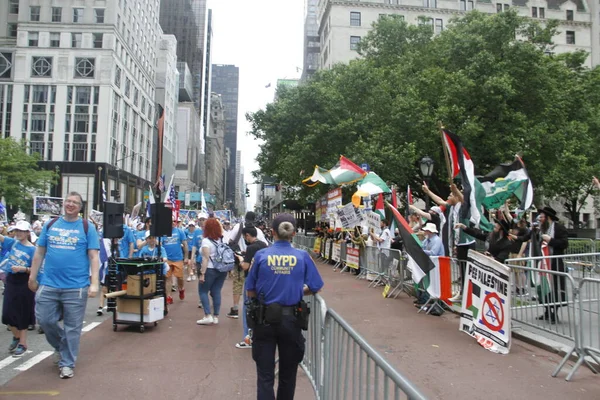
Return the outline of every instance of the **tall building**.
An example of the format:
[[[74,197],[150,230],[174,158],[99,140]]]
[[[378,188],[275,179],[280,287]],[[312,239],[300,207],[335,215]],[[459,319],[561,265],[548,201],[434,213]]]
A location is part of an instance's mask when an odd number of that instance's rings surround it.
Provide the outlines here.
[[[202,93],[203,71],[204,60],[203,60],[206,23],[206,6],[207,0],[160,0],[160,24],[165,34],[173,34],[177,39],[178,44],[177,49],[178,61],[185,62],[189,67],[193,77],[193,83],[194,89],[193,96],[193,100],[196,106],[196,110],[200,111],[202,103]]]
[[[320,62],[320,42],[318,30],[319,26],[317,10],[319,0],[306,0],[305,5],[304,39],[304,58],[302,75],[301,80],[305,81],[311,77],[319,68]]]
[[[236,151],[235,164],[235,176],[236,180],[235,187],[235,201],[234,206],[236,210],[239,215],[243,215],[245,208],[245,188],[243,176],[243,169],[241,161],[241,150]]]
[[[142,192],[154,178],[152,154],[156,123],[155,112],[156,42],[163,33],[158,22],[159,0],[149,2],[128,0],[7,0],[0,4],[0,127],[3,137],[27,140],[30,152],[38,152],[42,159],[41,166],[47,169],[58,169],[61,178],[48,194],[62,197],[72,190],[80,192],[88,210],[101,208],[102,198],[101,183],[105,182],[108,194],[124,202],[129,211],[142,197]]]
[[[225,135],[225,109],[220,96],[213,92],[211,102],[211,110],[209,118],[209,126],[206,145],[206,160],[207,172],[206,191],[215,197],[215,203],[216,207],[225,206],[226,201],[225,198],[226,172],[228,168],[227,161],[225,154],[225,145],[224,141]]]
[[[328,69],[337,63],[346,63],[358,57],[357,48],[360,41],[372,28],[373,23],[377,22],[381,15],[392,14],[401,15],[410,24],[419,24],[419,17],[425,17],[432,26],[435,34],[439,34],[450,23],[450,19],[475,9],[485,13],[493,13],[502,12],[508,9],[516,9],[519,14],[543,21],[547,19],[555,19],[559,21],[559,33],[552,39],[556,45],[554,52],[561,53],[577,50],[584,50],[593,55],[587,59],[588,66],[597,65],[600,39],[598,31],[598,21],[599,17],[597,0],[588,2],[584,0],[566,0],[529,2],[522,0],[499,3],[469,0],[365,0],[361,1],[327,0],[320,0],[318,4],[317,17],[319,23],[318,34],[320,38],[320,68]]]
[[[212,65],[212,91],[221,95],[221,100],[225,110],[225,136],[224,140],[229,168],[227,169],[225,201],[229,203],[231,208],[235,208],[236,190],[236,177],[235,173],[236,169],[237,135],[238,101],[239,77],[239,68],[233,65]]]
[[[202,135],[205,141],[206,140],[208,131],[209,119],[209,115],[211,107],[210,103],[212,96],[211,82],[212,74],[212,66],[211,62],[212,56],[212,40],[213,36],[212,17],[212,10],[209,8],[207,16],[204,47],[204,71],[202,79],[202,91],[203,101],[201,113],[202,123]]]
[[[172,35],[161,35],[157,45],[156,90],[155,100],[157,105],[160,105],[164,111],[163,140],[162,173],[169,178],[175,173],[177,151],[177,145],[176,124],[178,112],[177,111],[179,92],[179,76],[176,51],[177,45],[177,39]]]

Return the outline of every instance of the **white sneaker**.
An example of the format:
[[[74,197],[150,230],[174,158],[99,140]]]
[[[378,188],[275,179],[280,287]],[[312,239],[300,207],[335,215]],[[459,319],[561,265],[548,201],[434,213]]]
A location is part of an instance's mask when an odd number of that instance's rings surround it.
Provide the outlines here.
[[[213,317],[213,324],[216,325],[219,323],[218,317],[214,316],[216,317]]]
[[[194,281],[197,279],[196,275],[192,275],[191,277],[193,282]]]
[[[189,276],[188,277],[186,280],[187,282],[191,282],[192,278],[193,277]]]
[[[208,315],[210,316],[205,316],[205,317],[201,319],[196,322],[199,325],[210,325],[214,323],[214,319],[213,319],[212,315]],[[217,322],[218,324],[218,321]]]

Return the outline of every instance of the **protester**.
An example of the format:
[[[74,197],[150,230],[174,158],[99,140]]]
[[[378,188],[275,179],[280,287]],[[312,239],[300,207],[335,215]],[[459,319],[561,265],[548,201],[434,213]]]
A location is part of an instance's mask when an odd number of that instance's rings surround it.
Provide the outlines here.
[[[221,299],[221,291],[224,283],[227,276],[227,272],[222,272],[215,269],[213,260],[217,253],[217,244],[223,242],[223,231],[220,222],[215,218],[209,218],[206,222],[201,246],[202,258],[201,270],[199,276],[199,294],[205,314],[206,315],[196,323],[200,325],[214,325],[218,324],[218,317],[220,313]],[[213,300],[212,312],[208,296],[209,292]]]
[[[436,256],[444,256],[444,249],[441,238],[438,235],[438,231],[435,225],[430,222],[425,225],[422,230],[425,232],[426,239],[422,242],[423,250],[429,257]]]
[[[89,297],[96,297],[99,289],[99,239],[95,229],[87,227],[87,220],[83,220],[78,216],[84,204],[81,195],[76,192],[70,192],[64,202],[64,215],[46,224],[41,232],[32,265],[29,280],[29,288],[36,292],[36,317],[50,344],[58,353],[59,357],[60,379],[73,378],[87,301],[86,291]],[[38,272],[43,260],[44,264],[44,273],[41,278],[41,282],[37,282]],[[63,328],[57,323],[63,313]],[[68,259],[68,269],[64,266]]]
[[[268,246],[257,238],[257,228],[250,226],[243,227],[243,236],[248,245],[246,250],[243,256],[239,256],[240,265],[242,272],[243,279],[242,284],[244,284],[249,270],[256,253]],[[247,298],[244,288],[241,289],[244,290],[243,295],[244,308],[242,312],[243,326],[243,341],[236,343],[236,347],[241,349],[246,348],[252,348],[251,339],[248,328],[245,307],[245,305]]]
[[[456,224],[456,227],[464,231],[469,235],[476,238],[487,242],[487,250],[484,254],[493,257],[497,262],[504,263],[509,257],[510,252],[513,246],[513,242],[509,239],[510,225],[506,220],[496,220],[493,231],[489,234],[473,228],[467,227],[462,223]]]
[[[196,223],[193,221],[188,221],[188,227],[183,231],[186,236],[188,252],[188,262],[186,266],[187,272],[187,282],[189,282],[196,279],[195,268],[195,264],[192,257],[192,249],[195,235],[196,227]]]
[[[165,293],[167,293],[167,304],[173,304],[173,298],[170,294],[172,290],[173,277],[177,278],[177,285],[179,292],[180,301],[185,299],[185,292],[183,274],[183,270],[184,264],[187,264],[188,250],[186,237],[183,231],[177,227],[177,222],[173,222],[172,234],[168,237],[163,237],[162,244],[167,255],[169,268],[165,281]]]
[[[29,274],[35,251],[35,247],[29,240],[31,229],[30,224],[25,221],[18,221],[15,226],[15,239],[0,235],[0,242],[8,251],[3,261],[3,269],[7,272],[2,311],[2,323],[8,326],[13,334],[13,339],[8,349],[16,358],[24,355],[27,350],[27,331],[29,327],[35,325],[35,295],[28,288]]]
[[[132,229],[125,224],[123,226],[123,233],[124,233],[122,237],[118,239],[119,257],[128,259],[132,258],[136,247],[135,244],[136,241]]]
[[[225,233],[224,242],[229,244],[233,249],[242,253],[246,252],[246,243],[243,236],[243,228],[247,226],[255,226],[256,220],[256,214],[250,211],[246,213],[244,221],[237,224],[229,231]],[[230,310],[227,316],[235,319],[239,318],[239,303],[242,296],[244,280],[243,272],[237,264],[233,272],[233,306]],[[267,245],[269,244],[261,230],[257,230],[257,238]]]
[[[266,307],[265,315],[270,316],[265,320],[254,320],[252,353],[257,369],[257,399],[275,399],[274,387],[275,371],[275,354],[277,348],[279,361],[277,399],[293,399],[295,390],[298,365],[304,357],[305,341],[301,331],[302,315],[297,315],[297,311],[303,296],[319,292],[323,286],[323,281],[313,261],[307,252],[293,248],[290,242],[295,234],[296,220],[291,214],[283,213],[275,217],[272,224],[272,230],[275,241],[271,247],[257,252],[246,282],[247,297],[253,298]]]

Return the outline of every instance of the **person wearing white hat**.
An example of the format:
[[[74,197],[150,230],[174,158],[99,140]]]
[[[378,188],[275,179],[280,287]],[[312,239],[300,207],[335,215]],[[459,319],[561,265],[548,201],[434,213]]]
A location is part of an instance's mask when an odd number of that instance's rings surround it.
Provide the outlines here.
[[[434,223],[428,223],[421,229],[425,232],[426,238],[423,242],[423,249],[426,254],[430,256],[444,256],[444,249],[443,244],[441,239],[438,235],[438,231]]]
[[[0,241],[3,247],[10,249],[3,261],[2,266],[7,275],[2,311],[2,323],[8,326],[14,335],[8,349],[16,358],[24,355],[27,350],[27,330],[30,325],[35,325],[35,294],[28,289],[29,274],[35,251],[35,247],[30,241],[31,225],[25,221],[19,221],[14,225],[15,239],[0,235]]]

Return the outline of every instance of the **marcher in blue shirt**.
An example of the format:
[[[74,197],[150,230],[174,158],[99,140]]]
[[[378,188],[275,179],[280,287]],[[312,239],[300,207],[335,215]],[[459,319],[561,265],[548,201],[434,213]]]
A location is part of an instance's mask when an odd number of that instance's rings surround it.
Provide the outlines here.
[[[279,356],[279,383],[277,393],[278,399],[292,399],[294,395],[298,365],[303,358],[305,341],[295,313],[303,295],[319,292],[323,286],[323,281],[313,261],[307,252],[293,248],[290,243],[295,233],[296,221],[291,214],[280,214],[273,220],[272,229],[275,242],[271,247],[256,252],[245,286],[248,298],[257,298],[262,303],[272,310],[282,309],[277,313],[280,319],[280,324],[265,324],[261,321],[256,321],[252,339],[252,348],[253,358],[256,362],[258,379],[257,386],[257,396],[258,400],[275,399],[274,386],[275,352],[277,347]]]
[[[445,254],[442,239],[438,236],[438,232],[434,223],[428,223],[421,229],[425,232],[426,238],[423,242],[423,249],[426,254],[430,256],[444,256]]]
[[[8,349],[16,358],[24,355],[27,350],[27,330],[29,326],[35,324],[35,314],[34,309],[35,305],[34,294],[28,289],[27,284],[31,265],[35,251],[35,247],[30,241],[31,226],[27,221],[18,221],[15,226],[15,239],[0,235],[0,243],[9,250],[3,262],[5,272],[7,273],[2,310],[2,323],[10,328],[13,334],[13,339]]]
[[[183,231],[187,239],[188,253],[188,257],[189,261],[187,265],[187,271],[188,275],[187,280],[189,282],[196,279],[195,271],[196,269],[192,255],[192,250],[194,242],[194,238],[196,237],[196,231],[201,230],[196,227],[196,223],[192,220],[190,220],[187,228]]]
[[[162,240],[162,245],[164,248],[168,259],[169,271],[167,274],[165,282],[165,289],[167,294],[171,293],[172,285],[172,276],[176,276],[179,292],[179,296],[180,300],[184,300],[185,296],[183,273],[184,264],[187,264],[188,260],[188,248],[187,239],[182,230],[177,227],[177,222],[173,222],[172,235],[168,237],[164,236]],[[167,304],[173,304],[173,298],[169,295],[167,297]]]
[[[86,230],[87,221],[79,217],[83,204],[82,196],[76,192],[70,192],[64,202],[64,215],[46,224],[39,237],[29,279],[29,288],[36,293],[36,317],[50,344],[59,354],[60,379],[73,378],[75,364],[78,356],[81,333],[88,297],[95,297],[99,290],[99,241],[97,232],[92,225]],[[44,272],[41,282],[37,282],[38,272],[43,260],[44,262]],[[64,329],[58,323],[62,309]]]
[[[132,258],[136,247],[136,242],[133,231],[127,225],[123,225],[123,237],[118,239],[119,248],[119,252],[120,258]]]

